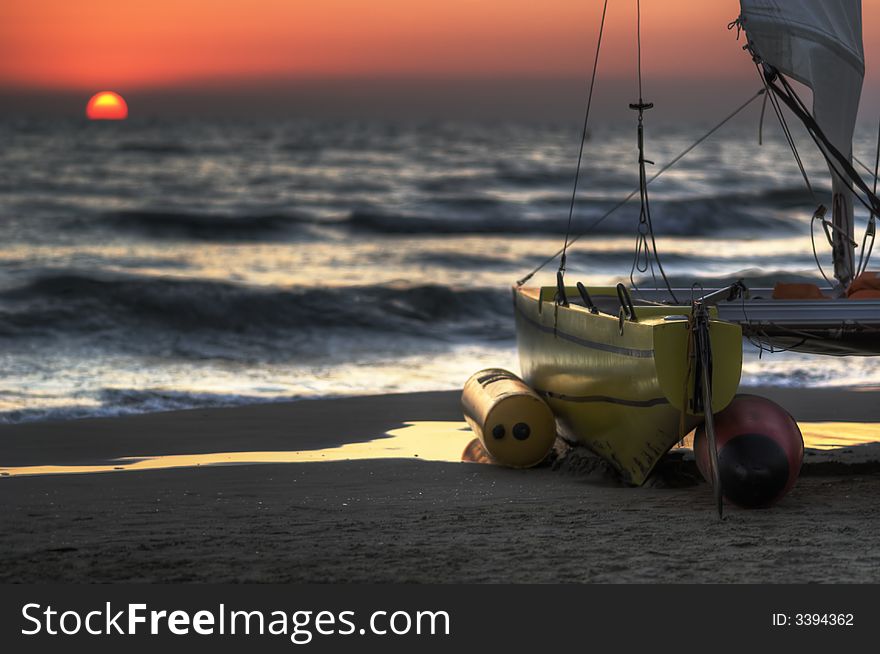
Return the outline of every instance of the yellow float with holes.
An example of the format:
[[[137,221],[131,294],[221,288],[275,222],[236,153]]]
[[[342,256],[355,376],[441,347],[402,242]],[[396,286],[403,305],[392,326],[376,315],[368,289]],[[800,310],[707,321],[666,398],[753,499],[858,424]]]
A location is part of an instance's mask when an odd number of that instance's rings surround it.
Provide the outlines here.
[[[496,462],[510,467],[525,468],[536,465],[545,459],[552,448],[556,437],[556,422],[552,411],[545,401],[533,390],[511,372],[500,369],[487,369],[476,373],[466,382],[462,396],[462,405],[464,417],[491,458]]]

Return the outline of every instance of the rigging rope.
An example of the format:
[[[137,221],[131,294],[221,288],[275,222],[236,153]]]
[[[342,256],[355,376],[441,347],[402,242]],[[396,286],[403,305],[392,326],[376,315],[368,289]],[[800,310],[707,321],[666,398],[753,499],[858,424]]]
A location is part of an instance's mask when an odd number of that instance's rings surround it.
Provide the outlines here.
[[[584,147],[588,128],[592,99],[594,90],[607,10],[608,0],[605,0],[601,20],[587,101],[575,174],[564,243],[558,271],[560,277],[558,286],[564,291],[564,287],[560,279],[564,275],[566,264],[566,257],[578,185]]]
[[[809,134],[832,169],[841,179],[848,179],[864,194],[865,198],[853,191],[853,195],[869,212],[880,213],[880,201],[856,171],[850,162],[827,138],[813,118],[800,97],[790,85],[784,76],[776,75],[783,87],[782,89],[771,81],[768,83],[771,89],[792,111],[804,124]]]
[[[876,232],[876,221],[877,213],[872,210],[863,238],[860,253],[859,265],[857,271],[857,275],[862,274],[867,268],[875,242]],[[877,145],[873,175],[873,192],[876,197],[877,193],[878,173],[880,170],[880,124],[878,124],[878,132]],[[867,242],[870,237],[870,246]]]
[[[765,93],[763,98],[758,128],[758,144],[759,146],[763,145],[763,129],[764,121],[766,110],[767,101],[769,94]]]
[[[857,156],[853,155],[853,160],[857,163],[868,173],[872,176],[876,183],[877,178],[877,174],[874,170],[873,172],[870,167],[862,161]]]
[[[752,96],[678,154],[654,174],[646,183],[648,186],[673,167],[686,156],[713,135],[722,127],[739,114],[750,105],[759,97],[765,94],[765,89],[761,88]],[[587,226],[584,230],[568,241],[569,247],[595,229],[603,222],[630,201],[640,192],[640,188],[636,188]],[[531,279],[534,275],[551,263],[563,253],[561,248],[547,258],[516,282],[517,286],[521,286]]]
[[[805,125],[808,133],[825,158],[833,173],[843,180],[848,180],[852,195],[856,199],[868,210],[871,217],[865,234],[872,233],[870,249],[873,249],[874,216],[880,213],[880,201],[876,194],[877,175],[874,176],[874,191],[870,189],[852,165],[848,157],[844,156],[824,134],[797,93],[782,75],[774,74],[773,78],[767,80],[769,87]],[[843,232],[838,226],[823,219],[823,226],[837,231],[855,248],[860,245],[851,239],[848,233]],[[853,261],[852,275],[855,276],[860,272]],[[853,185],[864,194],[865,199],[853,189]],[[782,88],[774,83],[777,79],[781,82]],[[833,238],[828,233],[829,241]],[[768,69],[774,73],[773,69]]]
[[[643,273],[650,269],[656,291],[657,283],[654,267],[655,262],[667,289],[674,303],[679,304],[663,268],[657,249],[651,217],[645,163],[655,163],[644,158],[644,112],[654,107],[653,103],[646,103],[643,98],[642,83],[642,74],[640,0],[637,0],[637,62],[639,102],[628,105],[630,109],[638,111],[638,123],[637,132],[639,156],[639,188],[641,204],[634,257],[630,273],[630,281],[634,289],[638,291],[634,276],[635,271]]]
[[[865,260],[865,247],[869,236],[871,240],[868,256],[873,248],[875,230],[875,217],[880,211],[880,199],[876,198],[877,170],[875,166],[873,191],[869,189],[852,165],[828,139],[815,121],[804,103],[785,77],[774,68],[768,65],[749,47],[758,72],[772,101],[788,141],[808,188],[815,199],[815,194],[804,169],[795,145],[777,102],[781,99],[803,123],[812,139],[826,160],[833,173],[843,180],[848,180],[852,194],[871,214],[862,245],[859,265],[852,265],[852,276],[857,276],[867,264]],[[820,220],[832,245],[834,241],[829,229],[836,231],[855,248],[859,244],[837,226],[824,218],[824,207],[820,205],[813,217],[813,221]],[[812,223],[811,236],[814,258],[823,278],[830,283],[819,261],[816,250]],[[865,194],[865,200],[852,188],[853,184]],[[777,79],[782,86],[776,84]],[[867,169],[865,165],[859,161],[861,165]]]
[[[834,282],[831,281],[824,271],[824,269],[819,259],[815,238],[815,223],[818,221],[825,225],[825,214],[826,210],[824,205],[820,205],[814,213],[810,225],[810,232],[812,251],[815,263],[821,275],[825,281],[830,287],[834,287]]]
[[[869,168],[852,154],[845,157],[825,135],[800,97],[784,76],[772,66],[763,61],[749,42],[744,47],[751,55],[773,104],[795,158],[811,194],[815,196],[794,143],[779,106],[780,99],[800,119],[827,162],[833,174],[846,181],[852,196],[868,209],[870,216],[860,250],[859,264],[855,265],[850,251],[847,257],[853,278],[864,271],[873,248],[876,230],[875,221],[880,211],[880,200],[877,196],[878,163],[880,163],[880,133],[878,137],[877,161],[873,174],[873,191],[869,189],[853,166],[852,161],[858,162],[866,171],[871,172]],[[817,220],[821,221],[835,254],[836,262],[838,249],[847,241],[855,248],[860,247],[848,232],[824,218],[825,208],[820,204],[811,222],[811,236],[814,258],[822,276],[829,281],[819,261],[815,246],[814,225]],[[736,27],[738,40],[741,20],[737,19],[728,28]],[[865,195],[865,199],[855,191],[854,186]],[[865,248],[870,237],[870,245],[866,253]],[[779,15],[785,18],[785,13],[779,10]],[[835,214],[837,214],[837,197],[835,201]],[[852,282],[851,278],[842,282]],[[833,237],[831,232],[837,232]],[[835,263],[835,276],[837,271]]]
[[[755,59],[756,70],[767,92],[765,98],[769,97],[772,106],[782,129],[787,142],[796,162],[807,189],[814,201],[818,203],[818,199],[807,174],[795,142],[781,108],[779,101],[771,91],[766,74],[762,73],[760,60]]]
[[[825,225],[826,208],[820,203],[810,182],[796,145],[778,100],[773,93],[768,82],[767,76],[761,69],[762,64],[759,58],[753,54],[753,59],[759,77],[764,85],[766,93],[764,100],[764,107],[769,98],[790,149],[797,164],[805,185],[817,207],[813,214],[810,226],[810,234],[812,253],[818,270],[825,281],[830,286],[835,286],[825,272],[818,255],[815,237],[815,223],[818,221]],[[759,131],[759,144],[762,144],[762,136]],[[762,122],[763,120],[763,106],[762,108]]]

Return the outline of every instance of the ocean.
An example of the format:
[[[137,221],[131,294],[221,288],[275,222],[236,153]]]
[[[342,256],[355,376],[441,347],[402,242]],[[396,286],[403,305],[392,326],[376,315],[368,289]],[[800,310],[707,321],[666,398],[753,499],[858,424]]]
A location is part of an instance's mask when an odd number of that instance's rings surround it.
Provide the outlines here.
[[[580,132],[578,125],[508,123],[339,121],[130,120],[116,123],[48,120],[8,120],[0,125],[0,418],[4,422],[119,414],[302,398],[459,388],[471,373],[487,365],[517,369],[510,284],[562,246]],[[768,285],[777,279],[818,278],[810,243],[810,218],[815,207],[786,144],[768,122],[760,148],[754,121],[732,125],[705,143],[651,186],[653,220],[664,267],[677,284],[709,287],[742,277],[749,285]],[[572,232],[579,232],[637,186],[634,127],[596,125],[587,142]],[[743,383],[804,386],[873,385],[880,383],[880,362],[875,358],[840,358],[760,351],[746,343]],[[639,208],[636,199],[582,238],[570,252],[567,280],[606,284],[626,280],[631,268]],[[648,130],[647,156],[661,166],[701,135],[703,127]],[[802,156],[820,195],[830,189],[825,165],[802,138]],[[875,135],[866,129],[856,140],[855,151],[864,162],[872,159]],[[555,267],[550,265],[534,281],[552,285]],[[829,267],[828,246],[817,233],[822,260]]]

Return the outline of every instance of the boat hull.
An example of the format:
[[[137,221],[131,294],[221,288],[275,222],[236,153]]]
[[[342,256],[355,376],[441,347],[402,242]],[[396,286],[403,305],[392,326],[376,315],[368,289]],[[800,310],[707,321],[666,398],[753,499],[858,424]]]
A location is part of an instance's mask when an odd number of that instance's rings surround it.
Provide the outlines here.
[[[580,305],[558,306],[553,299],[556,288],[543,288],[514,288],[514,300],[518,348],[523,379],[547,401],[556,416],[560,433],[566,438],[583,444],[610,462],[628,483],[642,485],[660,458],[687,433],[702,421],[701,413],[693,411],[693,367],[688,360],[688,307],[637,307],[637,321],[623,320],[607,313],[593,314]],[[736,325],[711,319],[713,411],[720,411],[732,400],[739,383],[742,360],[741,329]],[[594,296],[611,293],[610,289],[594,288],[589,291]]]

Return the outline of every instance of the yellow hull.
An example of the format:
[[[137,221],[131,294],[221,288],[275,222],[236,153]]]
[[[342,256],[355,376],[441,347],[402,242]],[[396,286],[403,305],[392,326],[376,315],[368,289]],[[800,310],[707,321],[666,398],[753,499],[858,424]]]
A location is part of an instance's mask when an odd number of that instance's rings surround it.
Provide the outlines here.
[[[703,420],[692,408],[694,376],[688,354],[690,306],[637,306],[637,321],[628,321],[607,313],[591,314],[583,305],[557,306],[555,302],[556,287],[530,288],[514,288],[514,302],[519,353],[523,380],[545,398],[555,414],[562,435],[583,444],[610,462],[630,484],[642,485],[660,458],[681,438]],[[732,400],[739,384],[742,361],[742,337],[739,325],[713,319],[709,322],[712,357],[712,409],[719,412]],[[614,288],[588,288],[595,299],[617,294]],[[577,297],[577,289],[566,289],[570,298]],[[685,416],[682,430],[682,408]]]

